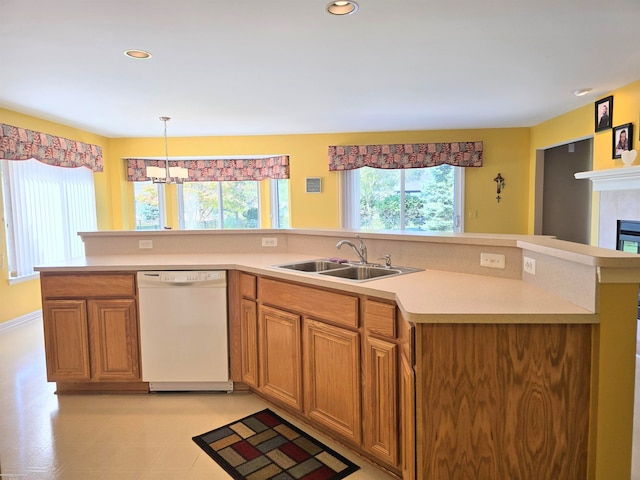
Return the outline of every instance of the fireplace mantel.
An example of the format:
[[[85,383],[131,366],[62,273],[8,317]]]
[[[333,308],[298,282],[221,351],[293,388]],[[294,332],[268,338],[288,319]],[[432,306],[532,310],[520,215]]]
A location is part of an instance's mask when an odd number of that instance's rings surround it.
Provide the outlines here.
[[[594,191],[627,190],[631,190],[640,189],[640,166],[630,166],[628,167],[623,167],[596,171],[580,172],[574,174],[576,179],[588,179],[592,181]]]

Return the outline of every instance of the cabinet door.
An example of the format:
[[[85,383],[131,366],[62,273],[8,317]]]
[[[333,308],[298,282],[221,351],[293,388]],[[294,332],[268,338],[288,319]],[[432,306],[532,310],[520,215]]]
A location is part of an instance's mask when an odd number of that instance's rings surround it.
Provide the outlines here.
[[[88,333],[86,304],[84,300],[49,300],[43,302],[43,317],[47,372],[48,381],[90,381],[89,337]]]
[[[302,407],[300,316],[262,305],[260,311],[259,337],[260,341],[261,391],[275,399],[283,402],[300,411]]]
[[[97,299],[88,301],[89,315],[89,332],[92,366],[92,381],[135,381],[141,378],[140,371],[138,325],[136,310],[136,303],[134,299]]]
[[[243,298],[240,303],[241,351],[241,369],[242,381],[247,385],[258,388],[258,323],[256,302],[244,299]]]
[[[361,398],[360,375],[360,346],[359,333],[305,318],[304,346],[305,358],[304,376],[305,380],[305,413],[312,419],[321,423],[357,444],[361,444]]]
[[[402,480],[415,480],[416,475],[415,462],[416,464],[415,429],[416,414],[415,407],[415,375],[410,361],[401,354],[400,365],[400,421],[401,459]]]
[[[365,343],[364,412],[364,447],[371,453],[386,463],[393,465],[398,465],[398,418],[397,395],[398,391],[397,366],[398,346],[394,343],[369,336]]]

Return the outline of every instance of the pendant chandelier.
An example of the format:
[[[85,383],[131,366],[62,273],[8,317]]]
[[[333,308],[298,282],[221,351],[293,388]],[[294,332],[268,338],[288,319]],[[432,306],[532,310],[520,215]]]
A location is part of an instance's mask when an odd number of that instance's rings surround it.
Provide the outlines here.
[[[155,184],[182,184],[184,180],[188,178],[188,169],[181,167],[170,167],[169,164],[168,150],[167,129],[167,123],[170,119],[170,117],[163,116],[158,118],[164,123],[165,156],[165,167],[149,166],[146,169],[146,175],[151,178],[152,182]]]

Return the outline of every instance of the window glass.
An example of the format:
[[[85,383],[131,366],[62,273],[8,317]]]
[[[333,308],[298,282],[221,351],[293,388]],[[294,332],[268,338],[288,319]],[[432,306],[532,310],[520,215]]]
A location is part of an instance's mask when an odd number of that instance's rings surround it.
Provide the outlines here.
[[[164,190],[161,184],[155,184],[150,181],[145,182],[134,182],[134,204],[135,212],[136,230],[157,230],[162,228],[166,224],[165,220],[164,205]]]
[[[179,218],[180,227],[186,229],[259,228],[259,183],[255,181],[228,181],[226,182],[186,182],[178,188]]]
[[[183,206],[181,210],[183,218],[183,222],[181,222],[181,228],[188,229],[216,229],[221,228],[220,215],[220,205],[219,182],[187,182],[181,186]]]
[[[228,181],[226,182],[221,182],[222,192],[222,208],[223,228],[233,229],[236,228],[259,228],[259,182],[255,181]]]
[[[64,168],[44,164],[34,159],[23,161],[0,161],[3,183],[3,198],[9,273],[10,278],[27,277],[34,274],[34,266],[66,260],[84,255],[84,245],[77,233],[81,231],[92,231],[97,229],[96,211],[93,172],[86,168]]]
[[[345,209],[344,216],[346,228],[369,230],[407,230],[431,232],[453,232],[462,230],[461,217],[463,170],[449,165],[416,169],[376,169],[367,167],[345,172],[345,181],[342,187],[347,190],[343,196]]]
[[[400,209],[401,195],[401,170],[386,170],[367,168],[359,169],[360,198],[359,202],[360,228],[366,230],[396,230],[401,229],[401,213]]]
[[[272,228],[290,228],[289,211],[289,179],[272,179],[270,184],[271,198],[271,212]]]

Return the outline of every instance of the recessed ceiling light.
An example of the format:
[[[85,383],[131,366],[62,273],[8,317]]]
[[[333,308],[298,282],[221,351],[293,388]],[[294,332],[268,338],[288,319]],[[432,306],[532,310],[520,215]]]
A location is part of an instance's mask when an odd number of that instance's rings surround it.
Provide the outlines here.
[[[573,92],[575,96],[583,96],[589,93],[594,89],[591,88],[581,88],[583,89],[578,89]]]
[[[152,55],[148,52],[141,50],[137,50],[134,49],[130,50],[125,50],[123,54],[131,58],[138,59],[146,59],[151,58]]]
[[[354,13],[358,8],[358,4],[354,1],[348,0],[350,1],[334,1],[328,4],[326,8],[328,13],[335,15],[348,15]]]

